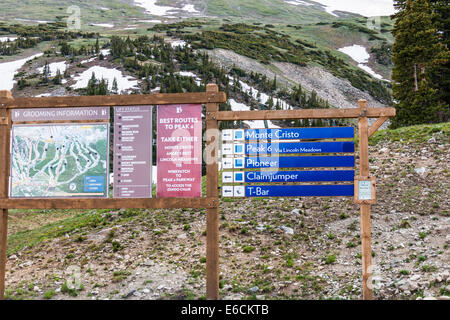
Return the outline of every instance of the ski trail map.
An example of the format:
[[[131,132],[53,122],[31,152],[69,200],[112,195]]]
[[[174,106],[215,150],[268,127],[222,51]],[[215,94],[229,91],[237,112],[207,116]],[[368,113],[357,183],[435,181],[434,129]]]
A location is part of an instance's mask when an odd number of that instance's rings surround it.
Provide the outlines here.
[[[51,197],[108,197],[109,137],[109,124],[88,124],[62,125],[14,125],[12,133],[10,196],[22,198],[34,197],[38,198]]]

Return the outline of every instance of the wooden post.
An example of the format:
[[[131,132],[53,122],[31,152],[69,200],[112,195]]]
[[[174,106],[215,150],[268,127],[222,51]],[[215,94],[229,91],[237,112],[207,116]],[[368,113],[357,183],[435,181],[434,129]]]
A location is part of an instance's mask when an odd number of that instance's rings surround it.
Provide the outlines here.
[[[208,300],[219,300],[219,224],[218,201],[218,159],[219,137],[219,130],[218,121],[215,116],[210,116],[216,114],[219,110],[219,105],[216,103],[208,103],[206,108],[207,114],[206,131],[207,143],[206,147],[207,155],[207,197],[214,198],[215,206],[207,209],[207,246],[206,253],[207,263],[206,267],[207,275],[207,289],[206,296]],[[206,92],[218,93],[218,86],[214,84],[208,84],[206,90]]]
[[[361,230],[362,252],[363,282],[363,300],[373,300],[373,295],[372,275],[373,271],[372,260],[371,237],[370,210],[370,204],[361,204]],[[368,143],[369,134],[367,112],[367,100],[359,100],[358,104],[360,113],[359,122],[359,155],[360,177],[365,178],[369,178],[370,174],[369,168]]]
[[[4,101],[12,98],[11,92],[7,91],[0,91],[0,152],[1,156],[0,163],[0,198],[8,198],[9,178],[10,132],[10,127],[11,123],[10,118],[10,113],[6,107]],[[0,300],[4,300],[5,286],[6,263],[7,257],[7,230],[8,210],[0,207]]]

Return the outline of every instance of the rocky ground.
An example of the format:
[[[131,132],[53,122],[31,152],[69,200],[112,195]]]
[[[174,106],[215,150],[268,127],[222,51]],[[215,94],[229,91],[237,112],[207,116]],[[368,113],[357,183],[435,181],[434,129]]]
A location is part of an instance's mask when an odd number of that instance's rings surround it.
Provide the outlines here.
[[[84,213],[85,224],[71,220],[77,226],[55,238],[43,238],[31,247],[16,250],[10,246],[7,267],[7,299],[201,299],[205,298],[206,234],[206,215],[204,210],[185,209],[181,210],[124,210],[114,211],[100,210]],[[220,295],[225,299],[361,299],[361,257],[359,209],[350,199],[314,198],[296,199],[286,198],[222,200],[220,206]],[[450,268],[449,164],[449,135],[438,129],[423,142],[412,142],[406,137],[390,140],[384,136],[374,137],[378,143],[370,147],[371,174],[377,177],[377,204],[372,206],[372,225],[375,299],[447,299],[450,295]],[[53,224],[53,228],[63,228],[66,222]]]
[[[317,66],[309,66],[303,67],[289,63],[275,62],[268,66],[260,63],[251,58],[245,57],[229,50],[221,49],[207,51],[214,61],[220,65],[229,68],[236,66],[247,72],[255,72],[263,74],[272,79],[277,75],[277,81],[283,86],[291,87],[300,84],[308,91],[316,91],[319,97],[326,98],[331,105],[341,108],[351,108],[357,106],[358,100],[363,99],[367,100],[370,107],[388,107],[375,99],[371,95],[352,86],[350,81],[339,78],[327,71]]]

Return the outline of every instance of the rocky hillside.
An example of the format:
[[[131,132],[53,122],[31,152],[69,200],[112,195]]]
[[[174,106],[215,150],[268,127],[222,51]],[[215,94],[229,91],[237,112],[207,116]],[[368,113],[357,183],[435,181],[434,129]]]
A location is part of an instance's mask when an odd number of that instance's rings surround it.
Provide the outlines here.
[[[204,210],[94,210],[85,212],[73,211],[10,211],[7,280],[7,299],[201,299],[205,297],[205,266],[206,216]],[[229,299],[359,299],[361,295],[361,254],[358,207],[349,199],[319,198],[256,199],[222,200],[220,206],[220,243],[221,297]],[[372,207],[372,225],[375,299],[447,299],[450,295],[450,254],[449,187],[450,124],[442,124],[380,131],[370,139],[370,173],[377,177],[377,204]]]

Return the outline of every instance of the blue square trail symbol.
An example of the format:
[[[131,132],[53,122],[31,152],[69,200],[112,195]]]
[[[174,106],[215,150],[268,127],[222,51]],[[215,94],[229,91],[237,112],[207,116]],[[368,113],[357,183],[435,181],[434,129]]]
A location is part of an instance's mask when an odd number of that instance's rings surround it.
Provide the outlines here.
[[[235,182],[243,182],[244,180],[244,176],[242,172],[237,172],[239,173],[235,173],[235,177],[234,178]]]
[[[242,168],[244,167],[244,163],[243,159],[235,159],[235,163],[234,167],[237,168]]]
[[[243,145],[235,145],[235,148],[234,153],[243,153]]]
[[[234,133],[234,139],[237,140],[241,140],[243,137],[243,131],[239,130],[236,130]]]

